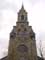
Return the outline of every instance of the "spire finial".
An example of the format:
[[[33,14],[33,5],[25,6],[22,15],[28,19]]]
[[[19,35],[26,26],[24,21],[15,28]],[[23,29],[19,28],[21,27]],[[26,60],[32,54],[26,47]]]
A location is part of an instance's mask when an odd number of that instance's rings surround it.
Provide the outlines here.
[[[22,1],[22,9],[24,9],[24,6]]]

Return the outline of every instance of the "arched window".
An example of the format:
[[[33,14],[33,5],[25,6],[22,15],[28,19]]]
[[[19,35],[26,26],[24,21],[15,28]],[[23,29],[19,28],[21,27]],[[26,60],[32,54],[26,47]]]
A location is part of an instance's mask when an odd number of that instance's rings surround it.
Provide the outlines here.
[[[24,31],[27,31],[26,27],[25,29],[24,27]]]
[[[21,20],[24,20],[24,15],[21,15]]]
[[[19,32],[22,30],[19,28],[18,31]]]

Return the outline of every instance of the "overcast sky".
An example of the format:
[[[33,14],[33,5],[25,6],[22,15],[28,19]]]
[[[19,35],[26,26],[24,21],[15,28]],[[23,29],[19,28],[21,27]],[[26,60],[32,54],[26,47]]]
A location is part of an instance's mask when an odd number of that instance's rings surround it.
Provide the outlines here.
[[[38,42],[39,44],[39,40],[42,40],[42,44],[44,48],[45,46],[45,0],[0,0],[0,58],[1,58],[7,55],[8,44],[9,42],[9,34],[11,31],[14,25],[16,25],[17,18],[17,14],[20,9],[22,5],[22,1],[23,2],[25,10],[28,12],[28,17],[29,25],[31,25],[33,29],[36,34],[37,47],[38,45],[39,47]],[[44,50],[45,52],[45,49]],[[45,54],[44,53],[44,55],[45,55]]]

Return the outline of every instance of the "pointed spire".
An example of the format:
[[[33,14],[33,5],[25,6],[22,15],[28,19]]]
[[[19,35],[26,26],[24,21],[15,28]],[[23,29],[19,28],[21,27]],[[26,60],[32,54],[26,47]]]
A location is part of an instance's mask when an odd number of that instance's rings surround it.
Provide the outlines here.
[[[24,6],[22,2],[22,8],[20,9],[24,10]]]
[[[22,2],[22,6],[18,13],[18,14],[22,12],[25,12],[27,15],[26,9],[25,11],[24,6]]]

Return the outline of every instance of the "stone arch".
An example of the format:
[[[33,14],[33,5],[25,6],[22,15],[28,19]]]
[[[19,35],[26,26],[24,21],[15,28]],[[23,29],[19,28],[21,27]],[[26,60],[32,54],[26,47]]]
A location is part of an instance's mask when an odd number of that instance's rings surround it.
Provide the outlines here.
[[[22,44],[17,47],[18,52],[19,52],[23,53],[28,52],[28,47],[24,44]]]

